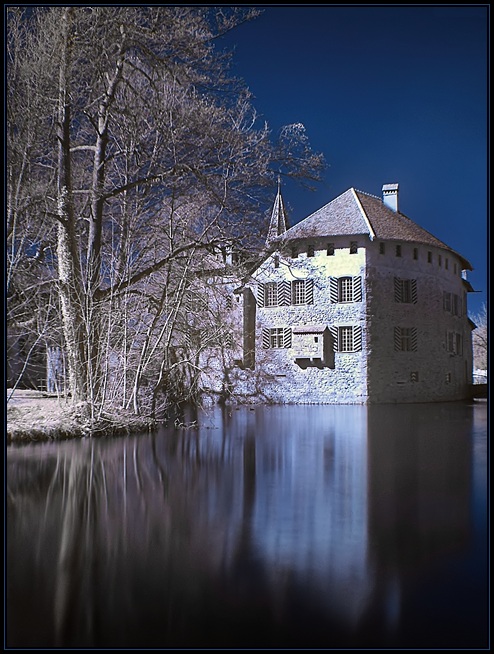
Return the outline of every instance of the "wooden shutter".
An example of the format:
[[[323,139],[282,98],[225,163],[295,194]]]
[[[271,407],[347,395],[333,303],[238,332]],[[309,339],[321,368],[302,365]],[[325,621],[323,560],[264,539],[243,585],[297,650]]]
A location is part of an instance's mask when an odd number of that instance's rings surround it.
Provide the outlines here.
[[[402,349],[402,332],[400,327],[395,327],[394,330],[394,347],[395,351],[401,351]]]
[[[305,300],[306,304],[313,304],[314,302],[314,284],[313,279],[306,279],[305,282]]]
[[[287,306],[291,304],[291,285],[289,281],[285,280],[279,282],[277,287],[278,297],[278,306]]]
[[[291,347],[292,337],[292,332],[291,328],[288,327],[283,329],[283,347],[285,348],[289,348]]]
[[[361,276],[355,276],[357,277],[353,277],[353,301],[356,302],[361,302],[362,300],[362,280]]]
[[[338,302],[338,279],[334,277],[330,277],[329,279],[330,287],[330,300],[333,304]]]
[[[266,328],[262,328],[262,345],[263,349],[269,349],[271,344],[270,335],[270,329]]]
[[[330,331],[333,338],[333,349],[334,353],[339,351],[339,346],[338,331],[339,333],[338,327],[330,327]]]
[[[411,328],[410,333],[410,347],[411,351],[417,351],[417,329],[415,328]]]
[[[362,327],[360,326],[355,326],[353,329],[353,350],[354,352],[361,351],[362,349]]]
[[[264,299],[265,295],[264,294],[264,284],[260,283],[258,283],[257,290],[257,305],[260,307],[264,307],[265,304]]]
[[[417,280],[413,279],[411,281],[410,279],[411,289],[411,300],[413,304],[417,304]]]
[[[394,289],[395,301],[398,302],[402,302],[402,280],[399,278],[395,277],[394,280]]]

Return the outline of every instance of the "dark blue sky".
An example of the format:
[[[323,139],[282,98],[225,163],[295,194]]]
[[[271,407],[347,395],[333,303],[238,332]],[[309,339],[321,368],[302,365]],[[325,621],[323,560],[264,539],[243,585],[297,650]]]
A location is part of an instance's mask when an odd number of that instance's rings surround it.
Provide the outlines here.
[[[487,298],[488,261],[487,215],[488,199],[488,47],[489,5],[402,6],[311,5],[261,6],[264,14],[253,22],[242,26],[225,40],[225,45],[236,47],[233,72],[243,78],[255,97],[254,104],[275,134],[284,124],[304,123],[312,148],[323,153],[329,166],[316,192],[305,191],[290,183],[281,187],[291,223],[295,224],[352,186],[380,197],[383,183],[400,183],[399,207],[402,212],[468,259],[474,268],[468,278],[479,293],[469,295],[469,314],[477,313]]]

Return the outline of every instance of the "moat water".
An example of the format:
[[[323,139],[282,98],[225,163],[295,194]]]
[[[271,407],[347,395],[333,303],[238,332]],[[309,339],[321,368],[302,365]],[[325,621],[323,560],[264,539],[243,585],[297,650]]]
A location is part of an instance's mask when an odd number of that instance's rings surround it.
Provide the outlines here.
[[[6,463],[6,646],[24,648],[418,648],[487,648],[489,643],[489,583],[487,492],[488,411],[486,402],[387,406],[297,406],[213,409],[186,418],[184,428],[115,439],[93,439],[8,447]]]

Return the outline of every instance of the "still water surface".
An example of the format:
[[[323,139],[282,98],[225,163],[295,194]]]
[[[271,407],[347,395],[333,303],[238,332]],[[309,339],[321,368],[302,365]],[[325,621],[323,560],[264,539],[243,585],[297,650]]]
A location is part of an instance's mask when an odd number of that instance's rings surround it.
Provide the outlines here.
[[[382,406],[299,406],[211,409],[195,416],[197,427],[119,438],[7,447],[7,646],[14,647],[174,648],[183,647],[351,648],[355,647],[484,648],[488,646],[487,447],[487,404],[453,404]]]

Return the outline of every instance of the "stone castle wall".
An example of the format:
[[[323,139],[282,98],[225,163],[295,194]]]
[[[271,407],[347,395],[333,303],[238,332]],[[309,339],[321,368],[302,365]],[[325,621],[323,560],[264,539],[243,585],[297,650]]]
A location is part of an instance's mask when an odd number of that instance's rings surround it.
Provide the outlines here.
[[[235,348],[229,353],[209,354],[207,385],[213,393],[220,393],[234,400],[253,402],[353,404],[449,401],[467,398],[472,376],[471,331],[467,315],[465,284],[462,278],[460,260],[447,250],[418,244],[371,241],[368,236],[332,238],[334,250],[324,241],[312,241],[313,256],[308,256],[307,244],[299,244],[299,255],[293,258],[291,250],[274,253],[256,271],[242,294],[237,294],[228,318],[234,337]],[[337,337],[339,327],[351,327],[358,330],[360,340],[356,351],[346,352],[335,350],[332,358],[299,359],[305,343],[312,343],[309,356],[322,349],[322,331],[325,326]],[[269,282],[287,290],[295,280],[312,280],[309,301],[305,304],[293,304],[292,299],[282,298],[277,306],[266,306],[261,290]],[[361,286],[360,293],[349,302],[334,301],[334,279],[349,277]],[[396,328],[411,330],[412,350],[398,350]],[[403,280],[412,296],[401,302],[397,302],[396,280]],[[276,346],[267,339],[272,330],[276,331]],[[350,239],[356,243],[355,253],[350,253]],[[400,256],[396,256],[396,245],[400,245]],[[315,326],[313,333],[306,330],[308,326]]]

